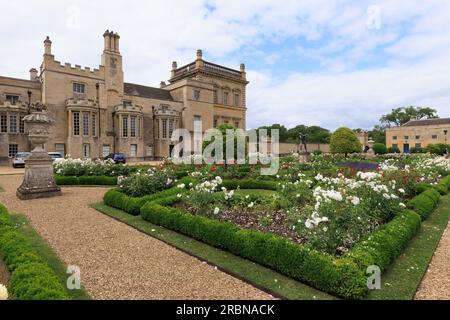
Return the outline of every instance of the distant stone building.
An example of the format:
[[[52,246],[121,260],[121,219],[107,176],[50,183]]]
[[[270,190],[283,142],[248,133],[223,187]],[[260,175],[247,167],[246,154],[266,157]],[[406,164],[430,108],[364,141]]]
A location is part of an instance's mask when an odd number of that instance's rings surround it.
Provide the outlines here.
[[[245,65],[241,63],[239,71],[203,60],[202,51],[198,49],[195,61],[179,68],[176,62],[172,63],[171,76],[167,84],[162,81],[159,88],[124,82],[122,59],[119,49],[119,34],[107,31],[104,34],[104,49],[101,58],[101,64],[97,69],[83,68],[79,65],[63,64],[56,60],[52,52],[52,43],[48,36],[44,42],[44,54],[40,70],[30,69],[30,80],[17,79],[0,76],[0,160],[6,160],[19,151],[26,151],[30,149],[22,119],[28,112],[29,104],[39,100],[47,105],[49,115],[56,121],[51,130],[50,141],[45,145],[46,151],[56,151],[78,158],[98,158],[114,152],[122,152],[128,157],[136,160],[161,158],[169,156],[173,143],[169,140],[174,129],[185,128],[193,134],[194,128],[202,127],[202,131],[226,123],[245,130],[246,122],[246,78]],[[201,141],[192,141],[198,146]]]
[[[387,147],[395,147],[404,153],[409,153],[411,148],[424,148],[430,144],[443,143],[449,144],[448,136],[450,127],[450,118],[441,118],[437,119],[433,119],[421,120],[413,119],[401,126],[389,128],[386,131],[386,139]]]

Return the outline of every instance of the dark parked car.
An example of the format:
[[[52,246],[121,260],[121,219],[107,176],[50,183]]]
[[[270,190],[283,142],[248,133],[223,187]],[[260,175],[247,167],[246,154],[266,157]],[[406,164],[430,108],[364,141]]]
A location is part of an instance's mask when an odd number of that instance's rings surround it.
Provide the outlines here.
[[[126,162],[126,158],[124,154],[122,153],[112,153],[105,157],[104,160],[106,160],[110,159],[114,161],[114,163],[118,164],[119,163],[125,164]]]

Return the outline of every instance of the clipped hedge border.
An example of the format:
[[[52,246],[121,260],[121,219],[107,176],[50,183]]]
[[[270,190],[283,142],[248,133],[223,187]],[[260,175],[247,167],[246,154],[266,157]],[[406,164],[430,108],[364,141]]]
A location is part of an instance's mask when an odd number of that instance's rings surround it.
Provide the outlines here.
[[[162,202],[166,205],[172,204],[178,200],[175,196],[170,199],[160,199],[154,202],[147,202],[141,209],[141,215],[144,220],[179,232],[216,247],[225,249],[235,254],[269,267],[291,277],[302,281],[320,289],[348,299],[358,299],[364,297],[367,291],[365,275],[353,261],[345,258],[337,259],[329,255],[292,242],[278,236],[253,230],[242,229],[231,223],[216,220],[183,212],[177,209],[164,206],[156,202]]]
[[[359,242],[345,255],[357,263],[361,270],[366,270],[368,266],[375,265],[379,267],[383,270],[401,253],[411,239],[415,236],[421,225],[421,217],[415,212],[410,210],[406,210],[388,223],[381,227],[366,239]]]
[[[55,181],[57,185],[117,185],[117,177],[113,176],[78,176],[80,177],[74,176],[65,176],[55,175]]]
[[[120,209],[132,215],[136,216],[140,214],[140,209],[146,202],[175,195],[179,193],[184,193],[188,190],[174,187],[154,194],[142,197],[132,197],[128,196],[116,188],[106,192],[103,198],[104,203],[109,206]],[[223,180],[221,186],[231,190],[239,188],[242,189],[253,189],[276,190],[279,183],[272,181],[247,179],[245,180],[240,180],[236,181],[232,180]],[[184,177],[178,180],[176,184],[184,183],[186,185],[196,181],[196,179],[189,177]]]
[[[142,197],[130,197],[125,194],[118,189],[114,189],[107,191],[104,195],[103,200],[105,204],[111,207],[117,208],[122,210],[132,215],[136,216],[140,214],[141,207],[147,202],[172,196],[176,195],[175,196],[179,193],[184,193],[188,190],[175,187],[154,194]]]
[[[409,201],[407,205],[408,208],[418,213],[422,220],[426,220],[426,219],[437,206],[439,202],[440,194],[436,189],[432,188],[426,190]]]
[[[6,208],[0,204],[0,254],[7,267],[11,274],[11,278],[9,290],[15,300],[64,300],[69,299],[62,284],[57,276],[36,252],[27,241],[23,235],[14,227],[11,221]]]

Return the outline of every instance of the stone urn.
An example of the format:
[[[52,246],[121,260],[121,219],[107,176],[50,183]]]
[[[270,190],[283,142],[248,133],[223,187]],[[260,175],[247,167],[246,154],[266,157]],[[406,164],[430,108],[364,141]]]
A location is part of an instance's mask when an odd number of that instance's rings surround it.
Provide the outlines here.
[[[18,198],[24,200],[49,197],[61,195],[61,190],[56,184],[53,175],[53,161],[44,149],[44,145],[48,140],[50,127],[54,121],[47,116],[46,112],[46,108],[44,104],[37,102],[31,106],[31,113],[23,118],[32,148],[31,155],[25,161],[25,172],[23,181],[21,185],[17,190],[16,194]]]
[[[366,159],[368,159],[370,160],[375,158],[375,153],[373,149],[374,144],[374,140],[373,139],[369,139],[368,144],[369,149],[367,150],[366,155]]]

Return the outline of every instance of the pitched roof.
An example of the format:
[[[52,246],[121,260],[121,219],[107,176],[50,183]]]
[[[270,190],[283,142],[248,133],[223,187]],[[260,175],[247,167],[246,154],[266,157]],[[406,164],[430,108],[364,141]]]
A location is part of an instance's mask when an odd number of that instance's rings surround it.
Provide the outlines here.
[[[449,124],[450,126],[450,118],[438,118],[434,119],[430,119],[416,120],[411,120],[403,125],[404,126],[418,126],[437,125],[442,125]]]
[[[173,99],[169,91],[164,89],[152,87],[129,83],[124,83],[124,93],[127,95],[137,96],[141,97],[154,99],[161,100],[166,100],[173,101]]]

